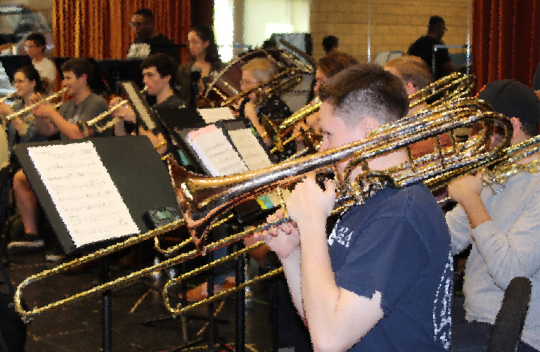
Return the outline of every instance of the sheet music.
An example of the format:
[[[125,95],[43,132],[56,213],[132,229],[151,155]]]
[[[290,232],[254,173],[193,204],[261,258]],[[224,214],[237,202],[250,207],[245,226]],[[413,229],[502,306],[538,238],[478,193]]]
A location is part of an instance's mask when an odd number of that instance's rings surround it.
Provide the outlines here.
[[[210,125],[198,130],[190,132],[187,136],[188,141],[212,176],[224,176],[248,171],[246,166],[238,154],[234,149],[221,130],[214,125]]]
[[[257,139],[253,134],[250,129],[245,128],[245,129],[232,130],[228,131],[230,137],[234,145],[237,149],[249,170],[254,170],[271,166],[272,164],[266,152]]]
[[[203,119],[207,124],[212,124],[219,121],[224,120],[234,120],[235,118],[230,109],[226,107],[222,107],[220,108],[215,108],[197,109],[197,110]]]
[[[139,96],[136,89],[132,83],[128,82],[123,83],[124,88],[126,92],[129,96],[134,107],[138,112],[141,118],[146,126],[149,130],[154,130],[156,127],[156,125]]]
[[[53,145],[28,148],[28,153],[38,172],[61,218],[74,242],[77,247],[87,244],[120,237],[127,235],[139,233],[140,231],[131,216],[128,209],[106,169],[97,152],[91,142],[60,145]]]

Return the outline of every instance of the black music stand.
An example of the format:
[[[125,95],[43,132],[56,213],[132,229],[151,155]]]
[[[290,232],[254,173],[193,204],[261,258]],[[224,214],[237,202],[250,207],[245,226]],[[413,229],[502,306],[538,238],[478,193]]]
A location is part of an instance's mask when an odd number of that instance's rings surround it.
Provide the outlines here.
[[[8,75],[10,82],[13,82],[15,73],[22,67],[28,65],[32,65],[32,61],[29,56],[25,55],[10,55],[8,56],[0,56],[0,61],[2,64],[7,75]]]
[[[106,59],[95,62],[107,82],[109,87],[114,88],[114,92],[117,96],[121,93],[121,89],[117,84],[122,81],[133,81],[141,90],[144,86],[141,68],[142,60],[118,60]]]
[[[62,246],[66,253],[76,253],[82,248],[94,249],[103,247],[119,240],[113,239],[81,247],[77,247],[68,229],[64,223],[29,154],[29,149],[33,147],[51,145],[63,145],[81,143],[90,141],[93,145],[129,211],[131,217],[142,233],[150,230],[150,226],[145,222],[143,217],[148,211],[168,207],[179,210],[174,191],[172,187],[167,169],[161,161],[147,137],[143,136],[127,136],[122,138],[95,138],[83,141],[65,141],[27,144],[16,146],[14,150],[33,190],[44,210]],[[111,292],[104,292],[103,297],[103,351],[110,352],[112,348],[111,323]],[[109,281],[109,258],[105,257],[102,264],[103,282]]]

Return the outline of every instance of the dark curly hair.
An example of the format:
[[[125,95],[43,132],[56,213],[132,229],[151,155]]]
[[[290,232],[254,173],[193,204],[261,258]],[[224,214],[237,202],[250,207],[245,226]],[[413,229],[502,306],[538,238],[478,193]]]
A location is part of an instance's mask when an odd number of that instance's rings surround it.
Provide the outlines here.
[[[20,67],[17,71],[17,72],[21,72],[29,81],[34,81],[35,83],[34,91],[42,94],[46,93],[48,88],[48,84],[42,79],[38,72],[34,67],[33,65],[27,65]]]
[[[199,38],[204,42],[209,42],[209,45],[206,50],[205,57],[205,61],[211,64],[212,70],[219,70],[222,62],[221,61],[217,46],[216,44],[214,32],[210,27],[206,26],[199,25],[192,28],[191,31],[196,33]]]

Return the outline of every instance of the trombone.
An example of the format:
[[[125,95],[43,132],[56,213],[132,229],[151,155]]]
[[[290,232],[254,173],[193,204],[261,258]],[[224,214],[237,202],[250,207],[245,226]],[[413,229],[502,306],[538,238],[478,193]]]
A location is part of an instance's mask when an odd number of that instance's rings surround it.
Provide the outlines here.
[[[202,242],[209,229],[219,222],[219,216],[234,206],[246,200],[299,180],[306,173],[325,168],[335,163],[353,158],[354,165],[367,164],[368,160],[402,148],[408,148],[416,142],[445,133],[451,134],[454,129],[477,122],[483,122],[485,127],[482,134],[463,144],[454,140],[453,146],[444,149],[439,148],[433,153],[418,160],[411,159],[401,166],[388,171],[376,172],[364,167],[360,177],[337,187],[348,191],[340,196],[338,207],[352,205],[366,198],[373,185],[387,183],[396,188],[424,181],[431,189],[437,189],[459,175],[493,163],[508,144],[512,134],[512,127],[508,118],[491,112],[481,111],[475,107],[440,109],[432,115],[424,114],[420,117],[410,117],[382,127],[363,140],[295,160],[286,161],[268,168],[226,177],[203,177],[179,168],[173,170],[176,182],[182,195],[182,207],[184,218],[157,229],[128,239],[119,243],[32,276],[23,281],[17,288],[14,300],[16,309],[26,321],[51,309],[75,302],[93,295],[125,286],[156,270],[162,270],[223,246],[233,243],[262,229],[262,227],[247,230],[202,247]],[[103,257],[119,250],[158,236],[183,225],[187,225],[199,249],[175,256],[115,280],[49,304],[27,310],[22,306],[22,294],[31,283],[42,280],[67,269]],[[497,124],[505,131],[504,138],[493,149],[487,150],[486,145],[493,131],[492,124]],[[203,199],[199,194],[217,188],[218,192]],[[371,181],[368,186],[363,179]],[[196,204],[195,198],[201,198]]]
[[[432,108],[441,103],[448,101],[452,101],[469,96],[476,82],[476,77],[455,72],[432,83],[428,86],[414,93],[409,96],[410,103],[409,108],[411,109],[430,100],[434,100],[427,107]],[[285,145],[297,139],[303,132],[299,132],[292,134],[296,125],[304,121],[309,116],[319,110],[322,104],[318,98],[317,98],[284,120],[276,127],[272,122],[267,119],[263,119],[263,125],[270,138],[275,142],[275,146],[270,153],[282,152]],[[304,138],[308,143],[308,148],[313,151],[316,144],[313,140],[312,136],[308,135]]]

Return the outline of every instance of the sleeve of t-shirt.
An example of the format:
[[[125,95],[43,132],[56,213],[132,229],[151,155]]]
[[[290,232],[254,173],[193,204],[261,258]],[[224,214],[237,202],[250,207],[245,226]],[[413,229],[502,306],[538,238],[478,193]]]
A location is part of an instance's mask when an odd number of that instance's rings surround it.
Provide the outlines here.
[[[471,238],[469,232],[469,223],[468,218],[465,211],[461,205],[457,205],[454,209],[446,214],[446,218],[447,224],[449,228],[451,236],[451,247],[453,255],[457,254],[461,252],[468,247],[471,242]]]
[[[44,69],[43,74],[49,81],[51,85],[53,85],[55,81],[57,72],[56,73],[56,68],[52,61],[48,60],[47,62],[46,60],[46,65],[44,65]]]
[[[96,117],[100,114],[108,110],[108,106],[107,102],[103,99],[102,98],[98,98],[94,100],[84,108],[80,116],[79,117],[79,121],[84,122],[86,122]]]
[[[357,234],[358,238],[349,253],[344,264],[336,273],[336,285],[363,297],[371,298],[377,290],[382,294],[381,306],[385,315],[389,314],[399,299],[418,279],[422,271],[428,263],[427,251],[415,228],[408,220],[397,217],[382,217],[372,222],[370,226]]]

